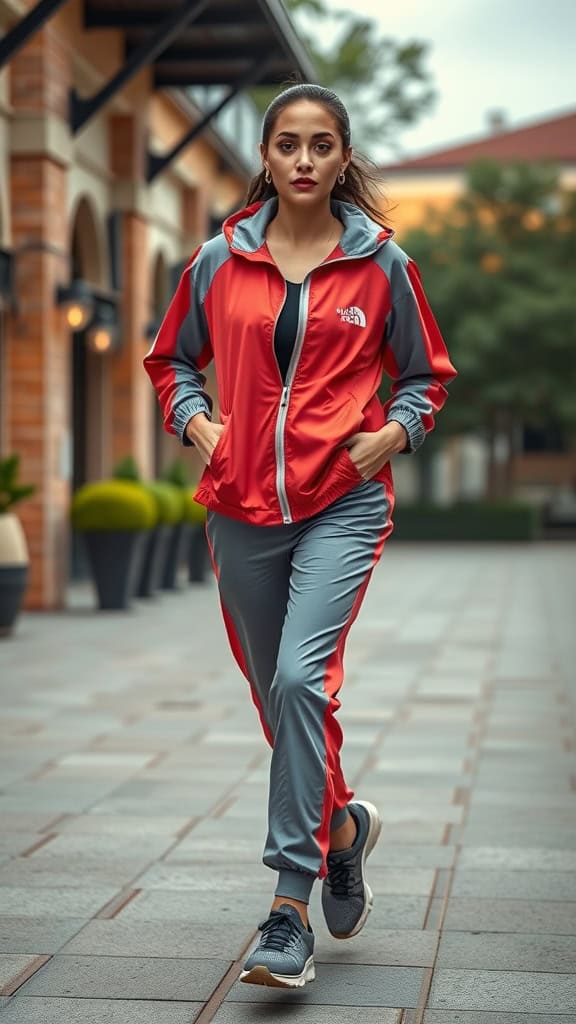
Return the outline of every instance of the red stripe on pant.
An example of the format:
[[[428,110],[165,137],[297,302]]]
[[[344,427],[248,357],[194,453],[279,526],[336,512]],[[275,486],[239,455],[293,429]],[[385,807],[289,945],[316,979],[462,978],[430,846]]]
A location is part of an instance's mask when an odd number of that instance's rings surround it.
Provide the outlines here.
[[[329,697],[324,717],[324,725],[326,760],[326,782],[321,823],[316,833],[315,837],[322,854],[322,862],[318,877],[323,880],[327,873],[327,858],[330,842],[330,822],[334,813],[347,805],[355,794],[346,785],[341,768],[339,752],[342,746],[343,735],[341,727],[334,714],[342,706],[336,695],[341,687],[343,679],[343,658],[345,643],[350,629],[358,614],[374,569],[380,558],[387,538],[392,531],[393,526],[391,518],[394,505],[394,496],[391,480],[385,482],[386,496],[389,505],[388,522],[378,540],[371,565],[354,601],[349,617],[339,637],[335,651],[327,661],[324,688]]]
[[[243,650],[232,619],[219,593],[219,598],[226,630],[232,652],[235,659],[242,673],[248,681],[252,700],[257,711],[264,734],[269,745],[273,747],[273,736],[265,719],[263,709],[249,674]],[[219,573],[206,525],[205,531],[211,563],[217,582],[219,579]]]

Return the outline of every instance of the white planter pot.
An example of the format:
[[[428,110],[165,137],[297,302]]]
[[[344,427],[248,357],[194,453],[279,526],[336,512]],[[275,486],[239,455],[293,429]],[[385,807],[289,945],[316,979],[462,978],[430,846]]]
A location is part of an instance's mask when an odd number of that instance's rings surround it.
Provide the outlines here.
[[[21,606],[22,600],[28,581],[28,551],[24,532],[18,518],[12,513],[0,514],[0,636],[8,635],[11,631]]]

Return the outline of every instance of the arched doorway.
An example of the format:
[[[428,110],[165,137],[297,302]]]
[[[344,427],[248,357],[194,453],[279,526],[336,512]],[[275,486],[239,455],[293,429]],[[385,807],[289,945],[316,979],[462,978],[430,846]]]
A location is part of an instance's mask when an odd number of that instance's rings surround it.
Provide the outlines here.
[[[90,350],[86,343],[86,330],[72,333],[71,358],[71,458],[72,476],[71,483],[73,492],[85,483],[101,477],[104,471],[108,409],[107,377],[105,360]],[[77,205],[72,222],[70,247],[71,257],[71,279],[81,279],[101,288],[104,280],[104,263],[103,246],[96,216],[88,199],[83,197]],[[72,578],[82,578],[85,574],[81,547],[77,537],[73,534],[70,565]]]

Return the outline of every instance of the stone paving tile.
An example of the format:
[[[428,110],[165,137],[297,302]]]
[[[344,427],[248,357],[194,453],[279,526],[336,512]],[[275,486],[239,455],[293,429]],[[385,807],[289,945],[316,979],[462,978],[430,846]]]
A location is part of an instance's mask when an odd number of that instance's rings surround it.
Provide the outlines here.
[[[349,964],[415,967],[427,967],[433,964],[438,935],[429,931],[405,930],[387,930],[374,928],[371,921],[361,934],[345,942],[341,942],[326,934],[321,919],[317,917],[314,959],[316,963],[326,963],[341,964],[343,968]]]
[[[55,956],[18,991],[22,995],[122,999],[130,998],[175,1001],[202,1001],[207,999],[230,964],[222,959],[205,959],[201,960],[98,956],[65,956],[60,954]]]
[[[196,924],[217,921],[223,924],[228,920],[234,924],[254,922],[254,928],[263,915],[269,911],[273,889],[272,878],[268,892],[260,890],[235,890],[227,894],[216,891],[209,892],[154,890],[144,891],[129,903],[121,912],[118,919],[133,921],[153,921],[157,920],[188,921]]]
[[[512,899],[531,899],[547,901],[576,901],[576,872],[530,871],[480,871],[467,870],[456,868],[451,889],[451,897],[462,897]]]
[[[532,933],[576,935],[576,913],[572,903],[532,900],[506,900],[450,898],[443,926],[444,930],[469,931],[486,931],[516,933]],[[429,926],[436,929],[441,900],[433,899],[430,906]]]
[[[576,964],[576,936],[536,934],[499,934],[494,932],[472,933],[447,931],[442,935],[437,962],[439,967],[493,970],[498,971],[504,964],[507,970],[564,973],[568,974],[574,971]]]
[[[47,917],[66,918],[86,917],[96,913],[117,894],[118,888],[114,886],[73,888],[43,888],[9,887],[0,888],[0,905],[4,916],[13,916],[37,918]]]
[[[33,857],[12,859],[9,863],[0,867],[0,909],[2,905],[2,893],[6,887],[28,887],[32,890],[56,888],[64,888],[81,890],[87,886],[107,886],[118,889],[128,884],[140,874],[148,861],[129,861],[123,858],[116,861],[112,858],[107,862],[90,859],[75,858],[67,864],[64,860],[38,861]]]
[[[457,864],[461,868],[474,868],[496,870],[527,870],[565,872],[576,871],[576,851],[557,849],[548,849],[535,847],[513,848],[481,845],[465,847],[461,850]]]
[[[324,1006],[316,1005],[308,1007],[299,1003],[295,1004],[279,1001],[274,1003],[223,1004],[213,1019],[213,1024],[253,1024],[258,1021],[267,1024],[293,1021],[299,1024],[358,1024],[358,1010],[352,1007]],[[400,1024],[402,1011],[398,1009],[371,1008],[362,1006],[362,1021],[366,1024]]]
[[[60,835],[70,835],[101,836],[108,835],[117,837],[122,836],[139,837],[146,836],[165,836],[174,839],[180,830],[187,826],[191,820],[190,816],[184,815],[174,817],[145,815],[137,816],[126,816],[98,814],[89,813],[64,820],[53,825],[51,831]]]
[[[81,929],[86,922],[86,918],[37,918],[0,916],[0,953],[10,953],[49,954],[57,951],[77,932]],[[3,898],[0,892],[0,904]]]
[[[87,1024],[193,1024],[204,1006],[204,1002],[160,1002],[151,1000],[123,999],[51,998],[31,997],[16,995],[2,1011],[2,1024]]]
[[[557,1015],[548,1013],[544,1014],[504,1013],[493,1013],[488,1011],[470,1012],[458,1010],[453,1012],[442,1010],[426,1010],[423,1020],[423,1024],[554,1024],[554,1020],[558,1024],[562,1021]],[[409,1014],[402,1024],[415,1024],[416,1017]]]
[[[455,970],[441,968],[436,970],[429,998],[429,1007],[434,1008],[522,1012],[530,1015],[534,1013],[564,1015],[576,1016],[576,977],[570,975],[503,971]]]
[[[42,837],[33,832],[27,832],[23,833],[17,832],[8,832],[0,835],[0,852],[2,856],[11,857],[19,855],[34,846]]]
[[[289,991],[259,986],[248,985],[238,982],[233,985],[225,999],[225,1003],[232,1004],[238,1002],[248,1003],[289,1004],[348,1006],[358,1009],[366,1007],[415,1007],[418,1002],[418,997],[424,973],[423,969],[415,968],[375,967],[367,966],[349,966],[344,972],[340,966],[326,964],[316,966],[316,980],[302,990]]]
[[[27,969],[31,969],[38,960],[38,956],[27,954],[8,954],[4,953],[0,955],[0,992],[5,995],[11,995],[10,987],[23,972]]]
[[[208,928],[193,927],[192,921],[159,920],[149,921],[126,921],[124,914],[112,920],[94,920],[89,922],[59,950],[66,954],[157,958],[222,959],[233,960],[241,954],[256,933],[257,922],[247,917],[245,921],[221,921],[215,916]]]

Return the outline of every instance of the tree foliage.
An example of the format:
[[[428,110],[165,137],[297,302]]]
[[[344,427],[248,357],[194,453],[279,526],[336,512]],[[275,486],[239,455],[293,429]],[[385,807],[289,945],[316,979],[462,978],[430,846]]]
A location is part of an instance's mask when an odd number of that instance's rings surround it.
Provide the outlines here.
[[[536,426],[558,425],[568,436],[576,430],[576,194],[561,190],[555,168],[545,164],[479,162],[470,168],[466,191],[448,215],[431,212],[425,227],[410,233],[402,243],[420,266],[431,303],[460,376],[450,385],[451,397],[438,422],[442,432],[484,427],[489,436],[523,422]]]
[[[399,153],[398,135],[401,129],[411,125],[432,108],[436,98],[425,63],[429,47],[425,41],[411,40],[401,43],[381,34],[375,20],[351,12],[332,12],[324,0],[287,0],[287,4],[318,71],[318,83],[337,91],[349,111],[353,129],[353,145],[362,150],[375,153],[385,145]],[[259,107],[264,110],[278,89],[256,89],[254,94]],[[329,44],[323,43],[323,29],[336,23],[339,29],[335,41]]]

